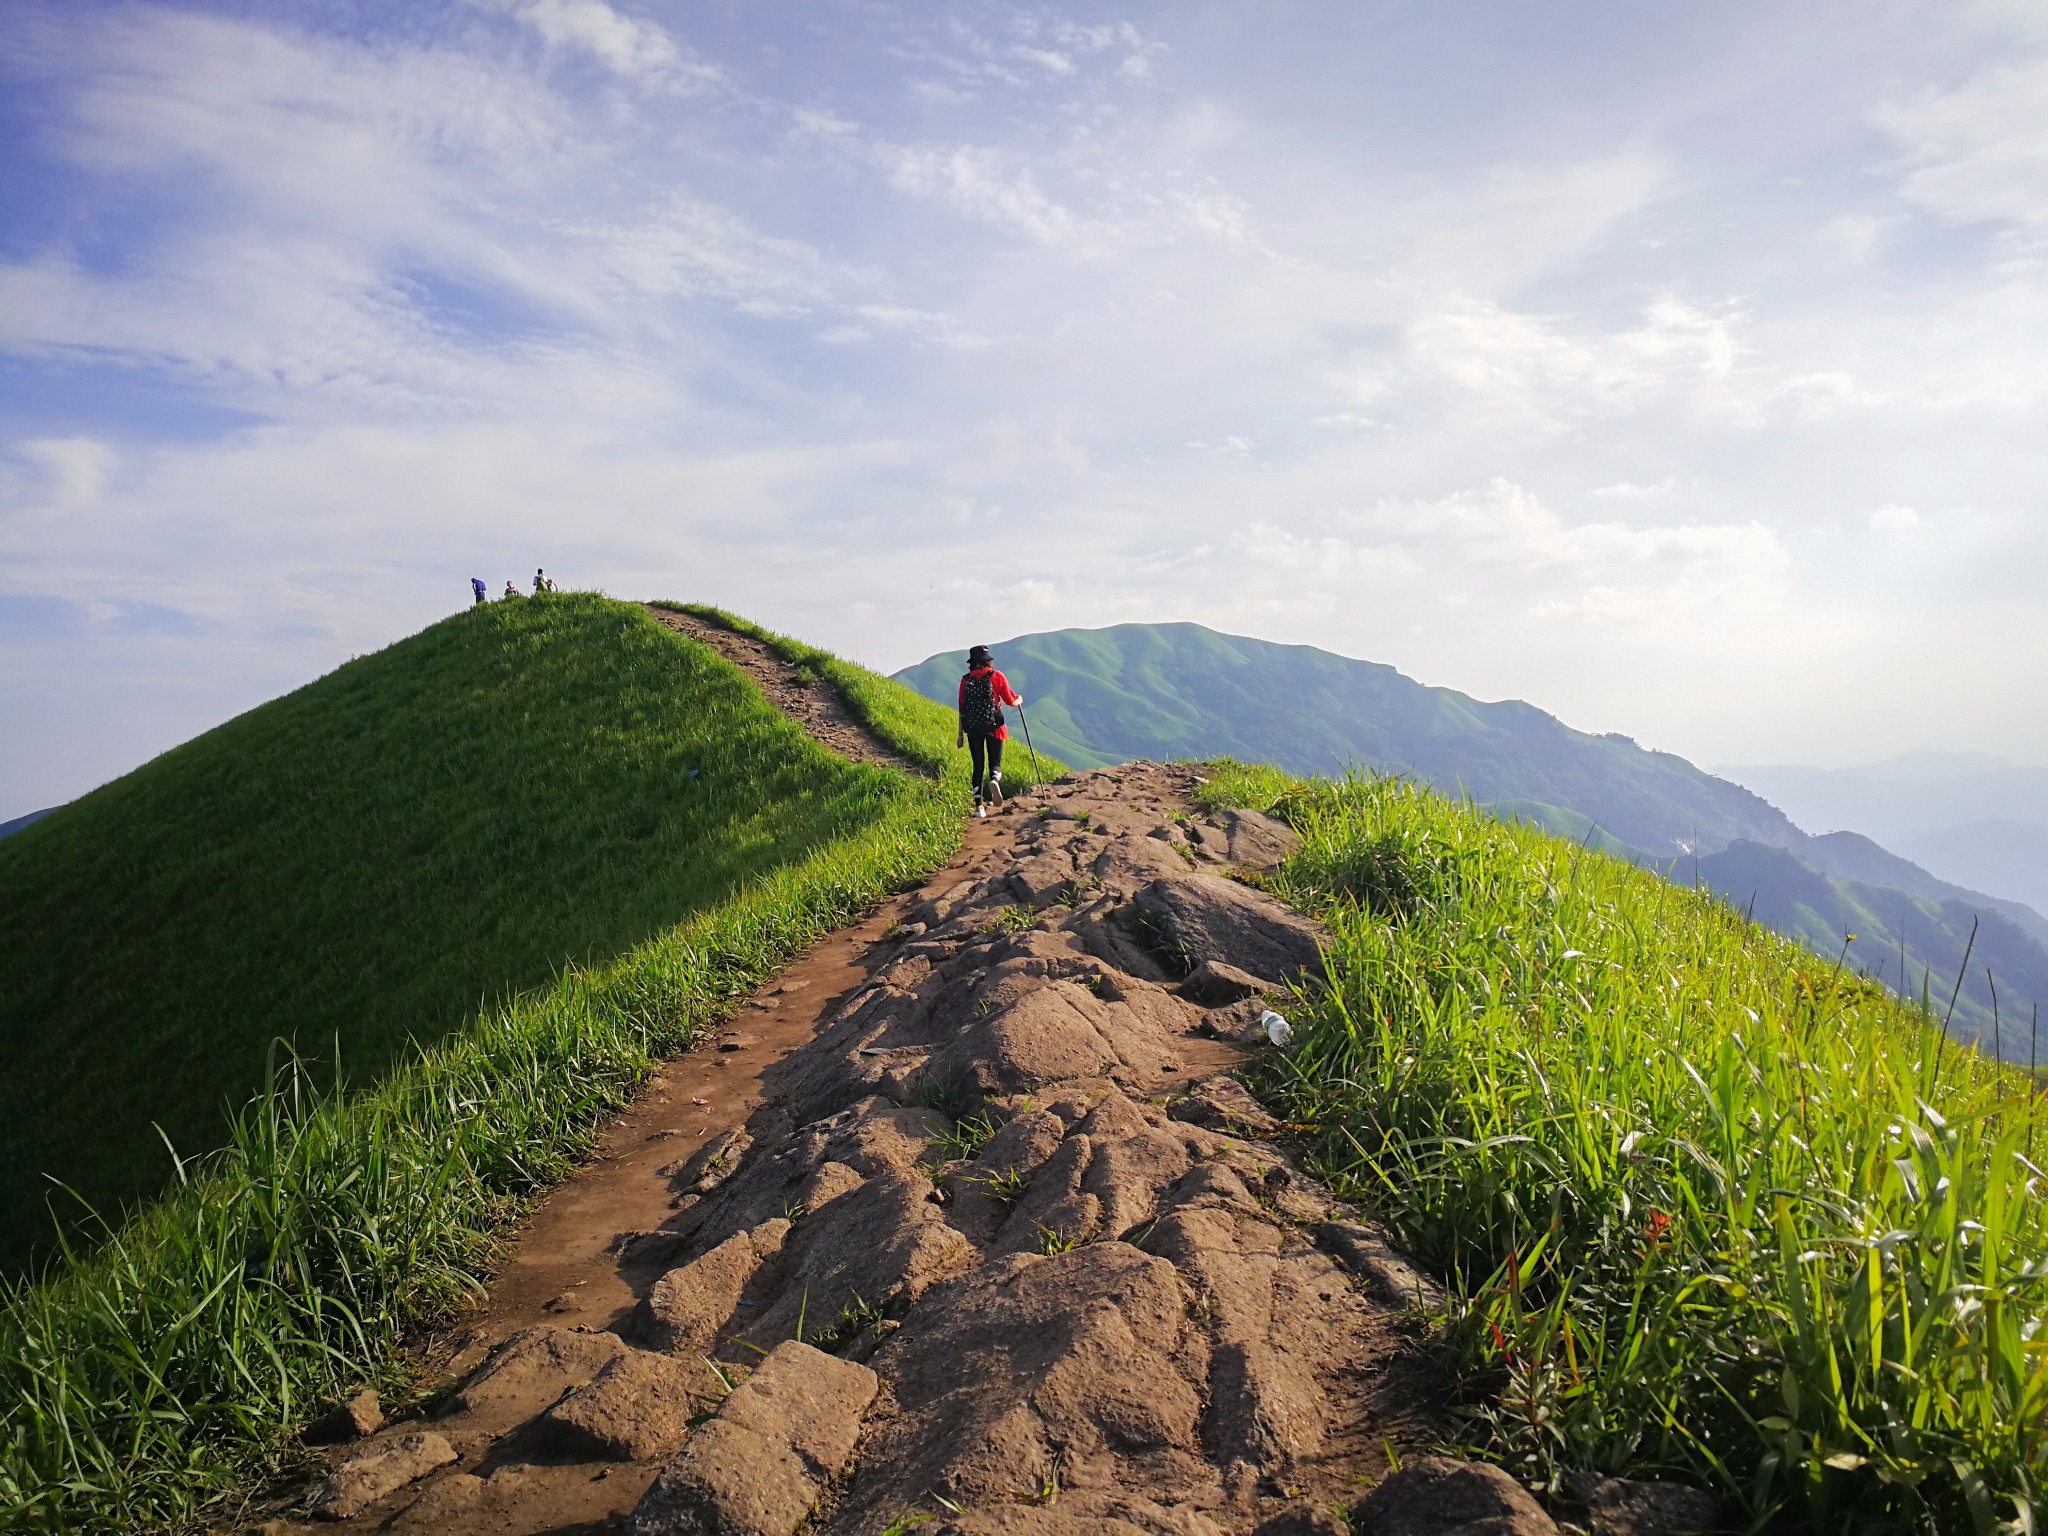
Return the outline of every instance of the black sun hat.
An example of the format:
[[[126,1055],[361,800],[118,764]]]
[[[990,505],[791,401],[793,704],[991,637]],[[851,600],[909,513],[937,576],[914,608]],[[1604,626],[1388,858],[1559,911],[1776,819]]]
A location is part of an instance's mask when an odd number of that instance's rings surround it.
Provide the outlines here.
[[[976,668],[992,663],[992,654],[986,645],[977,644],[971,647],[967,659],[970,668]]]

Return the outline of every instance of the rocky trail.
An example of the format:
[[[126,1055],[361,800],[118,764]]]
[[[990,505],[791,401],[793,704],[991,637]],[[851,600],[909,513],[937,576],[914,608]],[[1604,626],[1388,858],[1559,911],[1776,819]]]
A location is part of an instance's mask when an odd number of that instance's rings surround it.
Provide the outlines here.
[[[267,1508],[263,1532],[789,1536],[797,1532],[951,1536],[1301,1536],[1354,1529],[1390,1536],[1551,1536],[1553,1519],[1502,1472],[1431,1458],[1449,1388],[1422,1320],[1439,1297],[1375,1232],[1290,1163],[1279,1126],[1230,1072],[1267,1042],[1260,1015],[1320,963],[1313,924],[1230,874],[1272,866],[1293,846],[1287,828],[1255,813],[1193,813],[1193,769],[1135,764],[1065,780],[972,825],[955,861],[863,924],[824,940],[748,1001],[725,1032],[668,1066],[611,1129],[592,1165],[548,1194],[519,1234],[485,1313],[435,1347],[448,1386],[415,1415],[387,1424],[369,1395],[326,1416],[307,1436],[335,1447]],[[1704,1529],[1682,1517],[1599,1519],[1596,1498],[1660,1496],[1617,1483],[1588,1492],[1595,1532]]]

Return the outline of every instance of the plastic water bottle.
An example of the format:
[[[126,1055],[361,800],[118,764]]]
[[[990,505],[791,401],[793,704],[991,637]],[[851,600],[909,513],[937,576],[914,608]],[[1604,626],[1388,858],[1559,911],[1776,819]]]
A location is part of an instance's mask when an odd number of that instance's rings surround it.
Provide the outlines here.
[[[1284,1016],[1268,1008],[1262,1015],[1260,1022],[1268,1039],[1274,1046],[1284,1048],[1291,1043],[1293,1036],[1292,1026]]]

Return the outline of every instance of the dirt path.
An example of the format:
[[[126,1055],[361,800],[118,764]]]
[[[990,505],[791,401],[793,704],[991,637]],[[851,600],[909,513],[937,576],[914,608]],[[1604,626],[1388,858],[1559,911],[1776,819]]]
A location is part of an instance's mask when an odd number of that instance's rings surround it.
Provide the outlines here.
[[[1410,1457],[1436,1439],[1443,1382],[1407,1310],[1427,1286],[1285,1157],[1272,1120],[1226,1072],[1262,1043],[1264,994],[1316,963],[1312,926],[1268,897],[1218,875],[1282,857],[1292,834],[1261,816],[1189,816],[1190,771],[1141,763],[1069,780],[970,827],[960,855],[919,890],[816,946],[750,1000],[721,1041],[673,1062],[606,1136],[597,1161],[547,1196],[520,1234],[486,1311],[442,1350],[454,1390],[431,1418],[393,1425],[340,1451],[328,1482],[298,1493],[274,1531],[326,1499],[334,1530],[469,1533],[884,1532],[1262,1536],[1339,1530],[1326,1512],[1384,1472],[1388,1448]]]
[[[652,617],[667,628],[712,647],[748,674],[772,700],[825,746],[851,759],[924,776],[925,769],[896,753],[856,717],[835,689],[828,683],[782,657],[762,641],[686,613],[650,604],[645,606]]]

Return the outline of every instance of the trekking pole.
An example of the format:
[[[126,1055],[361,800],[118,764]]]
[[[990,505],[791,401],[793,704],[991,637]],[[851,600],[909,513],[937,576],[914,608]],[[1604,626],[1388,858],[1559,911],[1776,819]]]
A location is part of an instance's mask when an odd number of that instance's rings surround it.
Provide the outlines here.
[[[1027,747],[1032,757],[1034,776],[1034,788],[1042,781],[1042,777],[1030,735],[1028,724],[1028,717],[1025,713],[1023,704],[1020,702],[1017,707],[1027,741]]]

